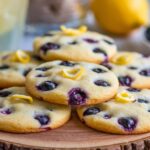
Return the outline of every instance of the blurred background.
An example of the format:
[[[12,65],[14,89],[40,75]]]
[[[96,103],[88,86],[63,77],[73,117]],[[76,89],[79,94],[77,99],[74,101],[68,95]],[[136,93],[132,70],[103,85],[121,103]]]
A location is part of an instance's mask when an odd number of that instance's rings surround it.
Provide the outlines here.
[[[83,25],[83,24],[88,26],[89,30],[95,31],[106,34],[114,38],[120,50],[141,51],[145,53],[150,53],[150,29],[149,24],[150,20],[149,15],[149,8],[150,2],[147,0],[0,0],[0,50],[28,49],[32,49],[32,42],[35,37],[39,36],[44,34],[50,30],[58,30],[62,24],[68,27],[77,27]]]

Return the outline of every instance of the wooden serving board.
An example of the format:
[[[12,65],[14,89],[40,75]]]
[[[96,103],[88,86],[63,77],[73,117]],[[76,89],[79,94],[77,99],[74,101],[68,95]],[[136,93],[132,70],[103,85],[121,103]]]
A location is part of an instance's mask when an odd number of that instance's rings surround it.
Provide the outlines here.
[[[14,134],[10,133],[0,132],[0,150],[28,150],[32,149],[39,150],[69,150],[67,149],[76,150],[150,150],[150,140],[147,138],[150,138],[150,133],[146,134],[134,135],[119,135],[107,134],[96,131],[87,127],[79,121],[78,117],[74,113],[70,121],[62,127],[58,129],[52,130],[45,132],[29,134]]]

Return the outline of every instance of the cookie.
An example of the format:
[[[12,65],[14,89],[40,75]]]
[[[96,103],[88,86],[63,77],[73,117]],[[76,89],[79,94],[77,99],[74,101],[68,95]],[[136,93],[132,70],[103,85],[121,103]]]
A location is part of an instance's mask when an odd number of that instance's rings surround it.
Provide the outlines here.
[[[82,107],[77,110],[80,119],[88,126],[94,129],[105,132],[109,133],[122,134],[136,134],[150,132],[150,91],[149,89],[145,89],[141,90],[129,87],[120,87],[118,93],[115,98],[110,101],[100,104]]]
[[[105,67],[95,64],[86,63],[82,62],[57,61],[52,61],[41,65],[35,68],[27,75],[26,86],[27,89],[29,93],[38,98],[40,98],[46,101],[54,103],[69,105],[84,105],[100,103],[106,101],[115,95],[118,88],[118,81],[115,75]]]
[[[33,57],[32,53],[28,52],[21,51],[19,50],[20,51],[11,52],[7,52],[1,55],[0,60],[0,88],[6,88],[14,86],[23,86],[25,83],[25,77],[30,71],[33,68],[40,64],[41,64],[42,61],[36,59],[38,58],[34,57]]]
[[[0,130],[9,132],[20,133],[38,132],[45,131],[49,129],[52,129],[60,127],[68,121],[70,117],[71,111],[69,107],[65,106],[56,105],[41,101],[32,97],[26,92],[24,87],[11,87],[13,88],[9,88],[1,90],[0,91]]]
[[[139,53],[129,52],[121,52],[117,54],[112,58],[111,62],[107,63],[103,63],[101,64],[108,68],[116,74],[119,80],[120,84],[120,85],[125,86],[130,86],[134,88],[139,88],[141,89],[146,88],[150,88],[150,57],[146,57]]]
[[[62,27],[60,31],[52,31],[45,35],[41,37],[36,38],[33,45],[35,53],[45,60],[48,61],[56,60],[73,61],[82,61],[94,63],[98,63],[108,60],[115,54],[117,50],[116,45],[113,40],[111,38],[101,34],[94,32],[88,31],[87,32],[85,27],[82,27],[78,29],[68,29],[64,27]]]

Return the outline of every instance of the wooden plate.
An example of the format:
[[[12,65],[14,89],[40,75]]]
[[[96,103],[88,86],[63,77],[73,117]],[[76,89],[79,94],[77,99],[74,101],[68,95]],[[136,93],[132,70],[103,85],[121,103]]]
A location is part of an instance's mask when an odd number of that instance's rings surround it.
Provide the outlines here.
[[[87,127],[79,121],[79,120],[76,115],[77,114],[73,114],[72,118],[67,124],[62,127],[61,128],[45,132],[40,133],[28,134],[14,134],[2,132],[0,132],[0,150],[2,149],[6,150],[31,149],[53,150],[62,149],[78,149],[103,150],[135,150],[141,150],[145,148],[145,150],[149,150],[150,148],[150,141],[147,139],[150,137],[150,133],[146,134],[134,135],[119,135],[107,134],[96,131]]]

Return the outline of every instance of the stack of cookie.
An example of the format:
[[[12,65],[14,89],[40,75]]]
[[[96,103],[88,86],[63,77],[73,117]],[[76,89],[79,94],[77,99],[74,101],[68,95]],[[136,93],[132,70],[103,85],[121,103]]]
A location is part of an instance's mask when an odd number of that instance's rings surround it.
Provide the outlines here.
[[[123,52],[117,52],[117,47],[112,39],[99,33],[87,31],[87,27],[83,26],[78,29],[72,29],[62,26],[60,31],[53,31],[35,39],[33,46],[33,52],[18,50],[14,52],[2,54],[0,58],[0,88],[2,89],[0,92],[0,130],[18,133],[37,132],[43,131],[60,127],[68,121],[71,115],[71,110],[72,106],[76,106],[75,108],[79,117],[87,126],[104,132],[122,134],[129,134],[149,132],[150,128],[149,122],[150,112],[150,83],[150,57],[146,57],[139,53]]]

